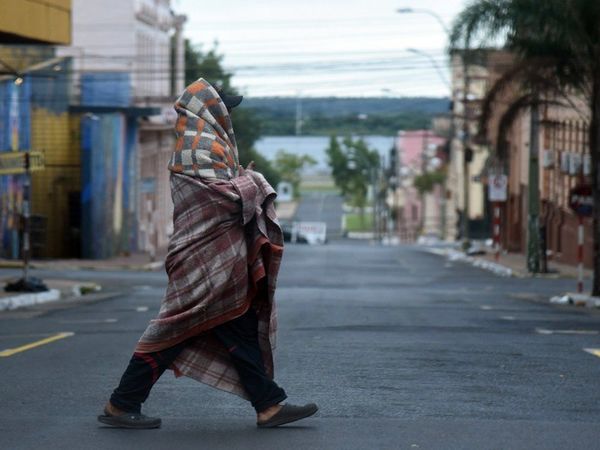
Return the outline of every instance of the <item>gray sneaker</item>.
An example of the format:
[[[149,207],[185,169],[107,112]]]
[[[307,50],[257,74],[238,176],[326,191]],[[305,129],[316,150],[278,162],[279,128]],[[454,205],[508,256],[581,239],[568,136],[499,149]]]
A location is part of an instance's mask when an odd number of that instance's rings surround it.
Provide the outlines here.
[[[111,415],[105,410],[103,415],[98,415],[98,421],[102,423],[113,427],[133,429],[148,429],[159,428],[162,422],[160,418],[150,417],[140,413],[127,413],[119,415]]]

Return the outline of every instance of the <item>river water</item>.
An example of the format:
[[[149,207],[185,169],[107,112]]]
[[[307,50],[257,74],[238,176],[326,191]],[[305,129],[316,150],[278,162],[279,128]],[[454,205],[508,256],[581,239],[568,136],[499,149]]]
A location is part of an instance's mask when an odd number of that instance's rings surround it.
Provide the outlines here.
[[[306,173],[321,173],[326,172],[330,169],[327,162],[326,149],[329,145],[330,137],[326,136],[265,136],[256,142],[255,146],[257,150],[269,160],[274,160],[276,153],[280,150],[284,150],[291,153],[308,155],[312,157],[317,161],[317,165],[307,170]],[[394,146],[394,136],[385,136],[371,135],[369,136],[361,136],[370,148],[379,152],[379,153],[386,161],[389,157],[389,151]]]

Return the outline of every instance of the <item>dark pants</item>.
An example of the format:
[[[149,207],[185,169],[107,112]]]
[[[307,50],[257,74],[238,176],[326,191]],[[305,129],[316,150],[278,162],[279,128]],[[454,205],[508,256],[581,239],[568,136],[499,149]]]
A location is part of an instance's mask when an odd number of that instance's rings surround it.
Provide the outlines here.
[[[217,327],[212,330],[214,334],[228,350],[246,392],[255,410],[260,412],[283,401],[287,397],[283,389],[266,375],[258,342],[256,313],[251,307],[248,312],[238,318]],[[129,412],[140,412],[142,403],[147,399],[152,387],[164,372],[174,361],[186,345],[186,341],[169,348],[155,353],[134,353],[125,372],[122,377],[119,385],[114,391],[110,400],[113,405],[122,410]]]

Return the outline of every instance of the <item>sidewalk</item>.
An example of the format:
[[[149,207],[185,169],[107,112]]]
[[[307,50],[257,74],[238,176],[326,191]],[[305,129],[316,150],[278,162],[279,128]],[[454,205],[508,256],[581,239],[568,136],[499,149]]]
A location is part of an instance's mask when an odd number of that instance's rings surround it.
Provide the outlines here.
[[[577,267],[548,261],[548,273],[530,273],[527,269],[527,263],[525,254],[514,253],[501,254],[497,261],[493,252],[488,248],[480,247],[487,253],[469,255],[451,246],[430,245],[422,243],[423,247],[430,253],[445,257],[452,261],[461,261],[494,273],[499,276],[524,278],[529,277],[552,279],[565,278],[577,278],[578,274]],[[586,306],[592,308],[600,308],[600,298],[583,293],[563,292],[549,298],[550,303],[560,305]],[[584,279],[588,280],[593,278],[592,270],[584,269]]]
[[[25,307],[29,307],[50,302],[55,302],[62,299],[78,298],[93,293],[97,293],[101,291],[101,286],[96,283],[83,281],[78,281],[62,279],[43,279],[49,291],[28,293],[24,292],[8,292],[4,291],[4,285],[16,277],[0,278],[0,311],[9,311]]]
[[[123,256],[107,259],[89,260],[91,259],[63,259],[31,260],[31,267],[35,269],[62,270],[142,270],[149,271],[162,269],[164,265],[164,259],[166,255],[158,255],[153,262],[148,253],[136,253],[128,256]],[[20,269],[22,266],[22,262],[18,260],[14,260],[0,259],[0,268]]]
[[[543,274],[532,274],[527,271],[527,264],[526,255],[518,253],[511,253],[501,254],[497,262],[493,253],[487,253],[483,255],[472,256],[477,259],[483,259],[491,262],[495,262],[512,270],[513,274],[520,277],[528,277],[532,276],[539,277],[562,277],[575,278],[578,276],[577,267],[548,260],[548,267],[549,273]],[[584,269],[584,278],[588,279],[592,277],[592,270]]]

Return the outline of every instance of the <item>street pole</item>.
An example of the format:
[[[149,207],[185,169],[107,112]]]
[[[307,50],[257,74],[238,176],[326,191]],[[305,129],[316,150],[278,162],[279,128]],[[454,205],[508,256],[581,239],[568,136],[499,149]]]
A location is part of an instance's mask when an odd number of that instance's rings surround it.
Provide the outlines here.
[[[463,94],[462,98],[463,108],[462,134],[461,138],[463,154],[463,196],[464,200],[463,211],[463,215],[461,225],[461,235],[463,242],[463,247],[467,250],[469,235],[469,203],[470,199],[469,190],[469,160],[472,155],[467,156],[470,151],[468,148],[469,133],[468,112],[468,93],[470,86],[470,78],[468,72],[468,66],[465,52],[461,56],[463,71]],[[467,52],[466,49],[462,51]]]
[[[379,240],[378,239],[378,205],[377,185],[376,187],[377,181],[377,170],[374,166],[371,169],[372,201],[372,218],[373,224],[372,222],[373,236],[375,241]]]
[[[500,254],[500,234],[501,220],[500,216],[501,212],[500,207],[500,202],[494,202],[493,205],[494,214],[493,227],[494,250],[495,254],[495,261],[498,262]]]
[[[527,267],[528,271],[532,273],[539,273],[540,269],[539,209],[539,140],[539,111],[538,98],[537,95],[531,105],[530,116],[530,141],[529,164],[529,170],[528,177],[529,181],[528,198],[528,224]]]
[[[27,151],[24,156],[25,175],[24,179],[23,202],[23,226],[24,230],[23,235],[22,255],[23,259],[23,279],[26,284],[28,279],[31,252],[30,250],[31,246],[30,241],[30,212],[31,186],[30,155]]]
[[[302,132],[302,104],[301,93],[299,92],[297,93],[296,102],[296,111],[295,128],[295,132],[296,136],[300,136]]]
[[[583,267],[584,245],[584,220],[583,215],[579,214],[578,217],[578,273],[577,292],[582,294],[583,290],[583,286],[584,272]]]

